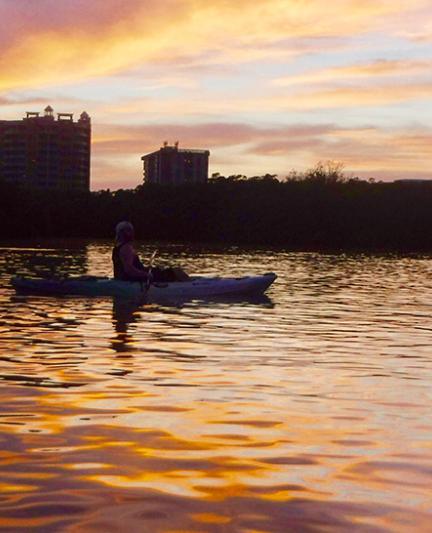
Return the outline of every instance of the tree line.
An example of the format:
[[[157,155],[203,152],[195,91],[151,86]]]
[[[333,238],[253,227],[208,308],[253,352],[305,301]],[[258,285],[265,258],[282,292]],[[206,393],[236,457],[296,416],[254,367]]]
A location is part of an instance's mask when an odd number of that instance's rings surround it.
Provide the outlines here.
[[[340,165],[320,163],[305,173],[292,172],[283,181],[271,174],[249,178],[239,175],[229,176],[213,175],[207,184],[187,184],[173,187],[144,184],[130,190],[107,190],[85,193],[31,190],[19,188],[0,182],[0,208],[3,216],[0,228],[0,238],[4,240],[13,238],[36,239],[55,237],[68,238],[111,238],[117,221],[127,219],[134,223],[138,239],[157,241],[214,243],[281,246],[295,250],[374,250],[428,252],[432,251],[432,182],[403,181],[390,183],[367,181],[345,175]]]

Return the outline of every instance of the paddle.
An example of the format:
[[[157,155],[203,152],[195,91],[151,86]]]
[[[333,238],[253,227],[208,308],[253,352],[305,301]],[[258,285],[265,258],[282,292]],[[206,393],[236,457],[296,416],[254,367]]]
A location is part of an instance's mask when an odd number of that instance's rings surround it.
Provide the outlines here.
[[[147,293],[149,289],[151,284],[151,279],[152,275],[151,273],[153,265],[153,262],[158,252],[158,250],[155,250],[152,254],[150,258],[149,265],[149,267],[147,275],[146,287],[146,291]]]

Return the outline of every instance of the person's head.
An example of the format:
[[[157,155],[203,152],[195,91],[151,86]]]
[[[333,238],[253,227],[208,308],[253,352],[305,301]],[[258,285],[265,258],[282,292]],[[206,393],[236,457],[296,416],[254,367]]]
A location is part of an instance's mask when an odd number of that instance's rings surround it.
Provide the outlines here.
[[[121,221],[123,222],[118,223],[115,229],[115,239],[117,243],[124,243],[132,241],[134,238],[134,227],[130,222],[126,221]]]

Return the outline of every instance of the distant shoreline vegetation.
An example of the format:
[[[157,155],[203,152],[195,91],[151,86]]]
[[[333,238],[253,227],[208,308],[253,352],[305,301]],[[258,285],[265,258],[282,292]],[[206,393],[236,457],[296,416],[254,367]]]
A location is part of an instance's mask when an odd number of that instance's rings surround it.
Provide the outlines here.
[[[270,174],[254,177],[213,175],[207,184],[187,184],[176,187],[144,184],[132,190],[100,191],[85,193],[62,192],[22,189],[0,182],[0,205],[2,216],[0,239],[85,238],[112,238],[114,225],[120,220],[129,219],[134,223],[139,240],[281,246],[295,250],[351,250],[432,252],[432,182],[403,181],[390,183],[368,181],[346,176],[338,163],[320,163],[305,173],[292,172],[283,181]]]

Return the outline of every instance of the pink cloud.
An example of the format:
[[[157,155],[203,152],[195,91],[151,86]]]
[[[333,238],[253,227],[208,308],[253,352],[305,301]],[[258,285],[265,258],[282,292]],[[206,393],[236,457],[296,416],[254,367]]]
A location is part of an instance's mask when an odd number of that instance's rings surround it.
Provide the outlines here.
[[[200,147],[204,148],[239,145],[265,139],[285,138],[302,139],[337,131],[340,129],[333,125],[296,125],[283,127],[261,128],[241,123],[211,123],[207,124],[189,125],[174,124],[135,126],[99,125],[94,128],[94,148],[96,153],[101,154],[132,153],[142,153],[155,150],[166,140],[172,143],[179,140],[181,144],[190,147]]]
[[[277,138],[272,141],[259,142],[249,147],[248,152],[252,155],[258,155],[262,157],[297,160],[302,157],[308,158],[311,164],[319,160],[334,160],[342,162],[349,171],[359,175],[373,175],[381,178],[385,178],[415,175],[422,176],[432,176],[430,149],[432,141],[432,131],[422,128],[409,128],[396,130],[375,128],[361,128],[345,129],[341,128],[322,135],[312,133],[308,136],[284,139]]]
[[[95,157],[92,158],[91,171],[92,176],[91,183],[92,190],[110,189],[115,190],[121,188],[133,188],[142,183],[142,167],[139,160],[134,163],[126,165],[124,160],[118,160],[104,159]]]

